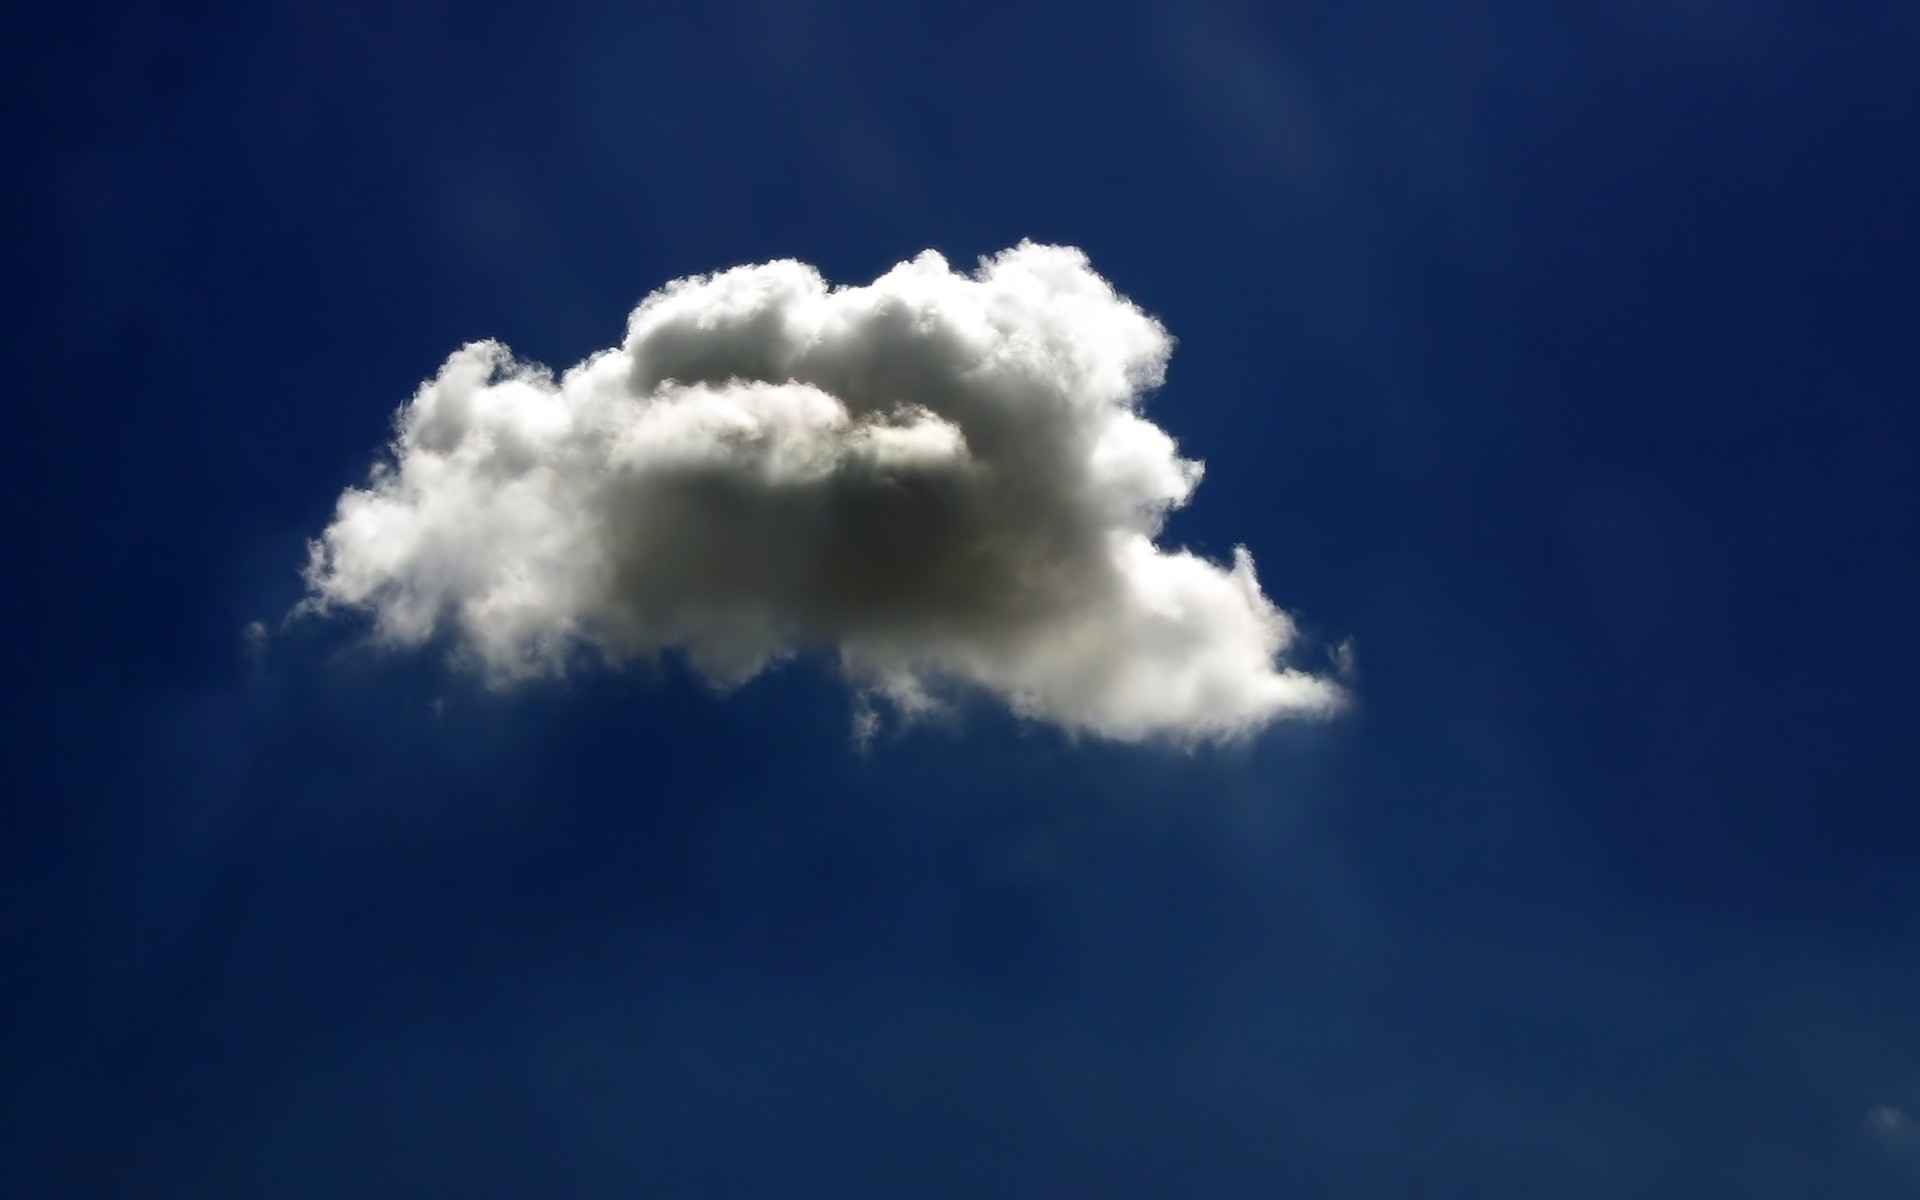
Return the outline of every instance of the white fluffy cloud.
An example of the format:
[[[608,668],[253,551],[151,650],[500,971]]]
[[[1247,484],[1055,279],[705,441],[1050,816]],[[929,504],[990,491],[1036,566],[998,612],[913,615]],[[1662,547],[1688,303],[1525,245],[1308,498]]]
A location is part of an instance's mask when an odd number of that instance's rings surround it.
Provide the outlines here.
[[[1137,407],[1162,376],[1172,339],[1093,271],[1079,250],[1027,243],[990,259],[968,277],[929,251],[861,287],[829,287],[812,267],[786,260],[676,281],[647,297],[630,316],[625,340],[555,377],[492,341],[466,345],[398,412],[391,455],[342,497],[306,568],[312,609],[365,609],[386,642],[416,646],[443,630],[496,682],[561,671],[586,648],[614,660],[677,649],[716,686],[734,686],[793,652],[830,651],[853,686],[911,714],[954,687],[984,688],[1024,715],[1110,738],[1232,738],[1286,715],[1327,713],[1341,701],[1337,686],[1281,664],[1293,626],[1263,593],[1244,549],[1228,567],[1154,543],[1166,512],[1187,502],[1202,473]]]

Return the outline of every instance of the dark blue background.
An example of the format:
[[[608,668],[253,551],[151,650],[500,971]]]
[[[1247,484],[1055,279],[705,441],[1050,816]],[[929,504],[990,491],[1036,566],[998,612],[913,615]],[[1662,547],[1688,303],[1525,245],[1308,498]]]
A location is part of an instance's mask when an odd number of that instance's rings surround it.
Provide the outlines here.
[[[1915,738],[1920,342],[1920,8],[1749,0],[1596,4],[980,5],[83,5],[10,10],[0,60],[6,107],[6,754],[0,1192],[29,1197],[722,1196],[1900,1197],[1920,1192],[1920,1138],[1878,1107],[1920,1114],[1920,738]],[[846,699],[819,664],[798,664],[717,700],[672,664],[491,696],[435,660],[368,656],[349,627],[297,626],[250,657],[240,630],[297,602],[303,547],[382,442],[389,414],[455,345],[487,335],[561,366],[617,340],[630,304],[671,276],[786,255],[856,283],[929,245],[963,265],[1025,237],[1070,242],[1181,340],[1153,413],[1209,471],[1169,538],[1219,556],[1246,542],[1269,590],[1322,643],[1356,640],[1360,707],[1341,722],[1195,755],[1074,743],[988,709],[852,752]]]

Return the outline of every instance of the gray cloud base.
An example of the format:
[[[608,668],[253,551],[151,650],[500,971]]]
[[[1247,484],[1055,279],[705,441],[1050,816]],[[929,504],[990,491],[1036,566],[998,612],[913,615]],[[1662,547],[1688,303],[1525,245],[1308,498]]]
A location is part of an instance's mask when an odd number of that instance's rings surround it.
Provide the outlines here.
[[[861,287],[830,288],[812,267],[786,260],[676,281],[645,299],[629,318],[626,340],[555,377],[490,341],[465,346],[398,412],[392,454],[343,497],[308,562],[309,609],[365,609],[383,641],[408,647],[450,629],[465,656],[498,683],[561,671],[586,648],[615,661],[677,648],[714,685],[735,686],[795,651],[831,651],[854,687],[912,715],[955,686],[984,688],[1022,715],[1108,738],[1231,739],[1285,716],[1328,713],[1342,702],[1335,684],[1282,665],[1293,625],[1262,593],[1244,548],[1229,567],[1154,544],[1166,513],[1189,499],[1202,470],[1138,412],[1141,395],[1160,384],[1172,341],[1160,325],[1119,296],[1076,249],[1023,243],[962,276],[929,251]]]

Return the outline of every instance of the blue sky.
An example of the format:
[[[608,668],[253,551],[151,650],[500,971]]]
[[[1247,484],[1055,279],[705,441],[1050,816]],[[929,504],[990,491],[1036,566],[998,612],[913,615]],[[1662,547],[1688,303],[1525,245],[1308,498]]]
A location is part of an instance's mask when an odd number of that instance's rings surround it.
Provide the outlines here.
[[[1692,4],[955,7],[755,3],[673,15],[632,6],[94,5],[24,19],[4,41],[13,436],[7,441],[11,715],[0,909],[7,965],[0,1189],[15,1195],[1902,1197],[1920,1191],[1920,752],[1915,751],[1916,437],[1920,11],[1707,1]],[[1243,543],[1310,647],[1356,646],[1352,710],[1196,752],[1071,737],[976,697],[950,718],[851,747],[848,692],[819,659],[795,661],[719,698],[676,659],[490,693],[438,653],[370,653],[352,619],[297,623],[253,653],[241,631],[298,603],[306,547],[388,438],[392,413],[463,342],[490,336],[558,367],[618,342],[630,308],[670,278],[789,256],[857,284],[930,247],[962,269],[1023,239],[1069,244],[1178,340],[1147,411],[1208,474],[1161,539],[1222,560]]]

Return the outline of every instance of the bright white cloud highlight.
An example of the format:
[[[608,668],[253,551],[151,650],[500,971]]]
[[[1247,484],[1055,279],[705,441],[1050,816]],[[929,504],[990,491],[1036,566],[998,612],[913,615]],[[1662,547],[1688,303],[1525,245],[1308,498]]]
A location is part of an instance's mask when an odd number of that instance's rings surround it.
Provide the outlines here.
[[[1326,714],[1341,702],[1336,685],[1282,665],[1293,625],[1263,594],[1244,548],[1229,567],[1154,543],[1167,512],[1189,500],[1202,469],[1138,411],[1143,394],[1160,383],[1172,343],[1165,329],[1114,292],[1077,249],[1023,243],[962,276],[929,251],[861,287],[829,287],[812,267],[786,260],[675,281],[645,299],[630,316],[625,341],[554,377],[491,341],[464,346],[398,413],[390,456],[342,497],[306,568],[312,609],[365,609],[383,641],[413,647],[444,631],[496,683],[562,671],[586,649],[616,661],[677,648],[715,686],[735,686],[794,652],[828,651],[857,690],[913,714],[955,686],[985,689],[1022,715],[1113,739],[1224,740],[1288,715]]]

